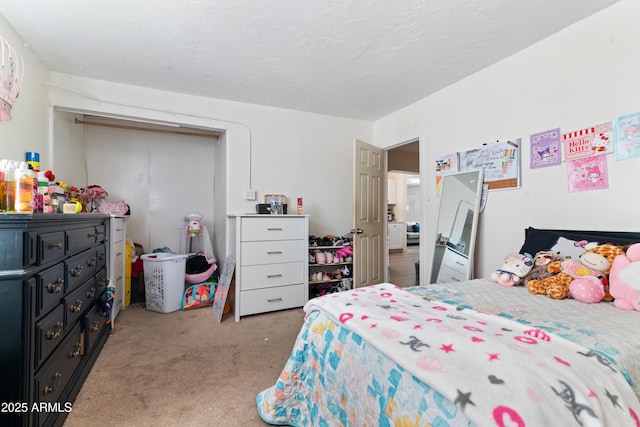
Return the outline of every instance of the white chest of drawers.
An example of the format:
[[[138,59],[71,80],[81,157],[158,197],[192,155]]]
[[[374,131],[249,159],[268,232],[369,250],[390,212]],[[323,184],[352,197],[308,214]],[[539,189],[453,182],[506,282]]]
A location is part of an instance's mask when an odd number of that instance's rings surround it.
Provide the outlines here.
[[[303,306],[308,299],[308,250],[308,216],[298,215],[244,215],[230,217],[231,231],[235,236],[231,253],[235,253],[236,258],[235,321],[239,321],[241,316]]]
[[[108,254],[108,272],[110,285],[115,287],[114,303],[111,313],[111,327],[115,328],[115,319],[120,311],[125,308],[125,270],[126,238],[126,222],[127,217],[119,216],[110,216]]]
[[[468,257],[461,253],[447,246],[444,254],[438,276],[437,283],[444,283],[458,281],[463,281],[468,279],[469,263]]]

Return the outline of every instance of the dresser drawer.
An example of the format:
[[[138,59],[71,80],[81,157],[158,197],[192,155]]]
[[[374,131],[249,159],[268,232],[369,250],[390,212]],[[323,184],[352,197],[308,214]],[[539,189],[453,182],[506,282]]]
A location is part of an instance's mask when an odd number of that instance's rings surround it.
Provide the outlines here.
[[[93,227],[88,227],[71,230],[66,231],[67,247],[67,253],[72,253],[87,247],[94,245],[97,241],[98,234],[95,226],[91,226]]]
[[[38,244],[38,264],[42,265],[61,258],[65,255],[66,251],[65,238],[65,234],[62,230],[57,232],[45,233],[39,234],[37,238]]]
[[[456,282],[467,280],[466,272],[461,272],[444,265],[441,265],[440,269],[438,274],[437,283],[441,283]]]
[[[108,283],[108,282],[105,269],[102,269],[104,270],[98,272],[95,276],[96,284],[96,286],[98,290],[97,294],[100,295],[106,290]]]
[[[114,244],[118,242],[123,241],[125,237],[125,226],[123,218],[114,218],[112,221],[111,240]]]
[[[294,263],[287,263],[240,267],[242,280],[241,287],[241,291],[302,283],[305,281],[305,266],[303,262],[296,262]]]
[[[466,276],[468,264],[469,262],[467,257],[447,247],[442,261],[442,266],[447,266],[452,269],[458,271],[462,273]]]
[[[296,307],[300,307],[304,305],[305,301],[305,284],[298,285],[283,286],[245,291],[240,291],[240,314],[241,316]]]
[[[96,254],[97,261],[95,270],[98,271],[98,270],[106,265],[107,255],[106,245],[102,244],[96,248],[97,253]]]
[[[296,262],[303,261],[307,253],[305,240],[287,240],[283,241],[276,241],[243,242],[241,245],[241,261],[243,266],[275,263],[292,262]]]
[[[65,291],[65,283],[64,264],[60,263],[52,267],[37,274],[36,277],[36,298],[37,302],[36,309],[36,316],[39,316],[47,311],[57,304],[60,303]]]
[[[81,284],[85,282],[88,278],[93,276],[96,270],[97,263],[97,253],[96,249],[90,249],[64,261],[65,269],[65,279],[67,292],[71,291]]]
[[[35,368],[37,368],[51,353],[64,338],[64,308],[63,304],[59,304],[51,313],[36,323],[35,332]]]
[[[294,217],[290,218],[276,217],[262,217],[260,218],[242,218],[242,222],[241,241],[285,240],[292,239],[306,239],[305,232],[305,222],[303,217]]]
[[[58,402],[61,394],[71,378],[82,357],[81,326],[79,322],[67,335],[61,344],[46,364],[35,377],[34,382],[34,397],[36,402]]]
[[[84,332],[85,330],[84,339],[85,353],[90,353],[92,348],[99,339],[103,329],[106,328],[106,318],[104,310],[102,308],[101,304],[95,304],[86,315],[84,319]]]
[[[64,304],[66,316],[66,325],[73,325],[91,305],[98,295],[98,288],[96,284],[95,278],[91,277],[87,282],[74,291],[65,296],[64,300]]]

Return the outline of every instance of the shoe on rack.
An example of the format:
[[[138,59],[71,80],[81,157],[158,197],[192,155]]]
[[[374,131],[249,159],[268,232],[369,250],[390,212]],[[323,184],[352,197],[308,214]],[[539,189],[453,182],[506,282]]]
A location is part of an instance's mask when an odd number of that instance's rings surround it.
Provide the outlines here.
[[[323,264],[326,262],[326,258],[325,253],[324,251],[317,250],[313,253],[315,254],[315,259],[317,264]]]

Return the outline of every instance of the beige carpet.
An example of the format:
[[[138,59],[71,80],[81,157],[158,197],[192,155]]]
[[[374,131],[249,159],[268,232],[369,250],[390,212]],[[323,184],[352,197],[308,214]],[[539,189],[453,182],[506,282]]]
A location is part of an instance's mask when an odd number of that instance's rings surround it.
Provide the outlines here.
[[[218,426],[268,426],[258,416],[255,403],[257,393],[274,385],[288,357],[304,317],[303,309],[294,309],[271,313],[243,317],[240,323],[234,323],[232,314],[227,314],[219,325],[210,307],[164,314],[153,312],[138,304],[129,307],[120,313],[116,321],[116,328],[107,341],[73,406],[64,427],[83,426]]]

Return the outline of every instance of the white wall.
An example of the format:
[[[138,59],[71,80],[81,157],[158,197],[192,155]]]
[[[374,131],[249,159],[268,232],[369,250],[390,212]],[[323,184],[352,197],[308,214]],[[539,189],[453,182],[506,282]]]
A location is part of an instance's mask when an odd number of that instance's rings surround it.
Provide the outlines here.
[[[49,163],[49,128],[47,95],[48,89],[40,83],[47,79],[48,71],[41,62],[39,62],[31,52],[23,46],[23,42],[15,33],[12,28],[0,14],[0,34],[23,57],[25,70],[23,83],[17,99],[13,107],[12,120],[0,122],[0,159],[24,160],[26,151],[40,152],[40,162],[45,164]]]
[[[426,196],[423,217],[423,241],[431,241],[435,235],[435,222],[425,220],[436,217],[439,201],[435,193],[433,164],[439,155],[475,148],[486,142],[521,137],[524,144],[522,164],[522,189],[491,191],[484,211],[481,215],[477,252],[476,276],[485,276],[498,267],[506,253],[520,249],[526,227],[614,230],[624,231],[640,229],[640,191],[638,184],[640,158],[618,161],[609,156],[609,189],[578,193],[567,193],[566,164],[549,168],[529,169],[528,143],[530,134],[558,127],[565,131],[577,130],[607,121],[624,114],[640,111],[640,58],[638,54],[640,3],[636,0],[623,0],[610,7],[466,79],[400,110],[374,123],[374,144],[381,147],[391,147],[399,142],[419,137],[421,165],[422,190]],[[431,260],[433,248],[425,244],[426,259]]]
[[[304,213],[310,215],[310,233],[319,235],[347,233],[353,226],[353,155],[355,138],[372,141],[372,123],[262,106],[231,102],[148,89],[56,73],[50,73],[50,103],[56,107],[121,116],[128,116],[220,130],[226,132],[226,157],[227,161],[226,200],[227,214],[255,212],[256,201],[245,201],[242,194],[250,187],[258,192],[258,200],[266,193],[284,193],[294,209],[298,197],[302,197]]]

